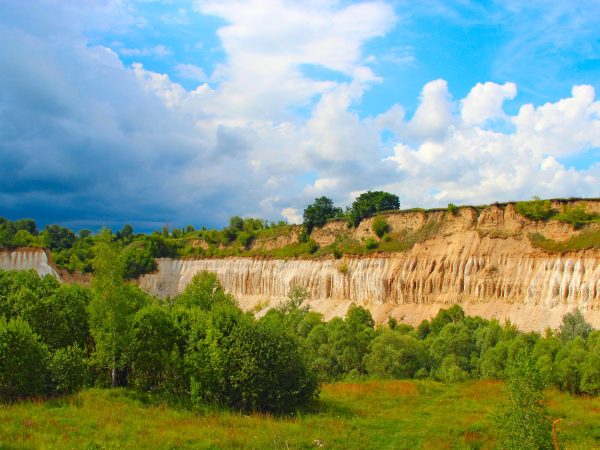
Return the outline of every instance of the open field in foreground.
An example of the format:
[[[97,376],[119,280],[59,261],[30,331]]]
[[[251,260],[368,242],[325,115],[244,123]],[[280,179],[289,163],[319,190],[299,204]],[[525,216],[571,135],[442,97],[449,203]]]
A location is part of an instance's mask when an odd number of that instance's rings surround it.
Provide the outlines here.
[[[320,398],[310,410],[283,417],[258,414],[246,415],[229,412],[212,412],[197,414],[185,409],[147,401],[130,391],[90,389],[76,395],[57,400],[37,401],[0,406],[0,449],[32,448],[255,448],[260,449],[271,448],[292,449],[296,448],[393,449],[495,448],[493,413],[504,398],[503,384],[495,381],[478,381],[449,385],[428,381],[369,381],[352,383],[347,382],[324,385]],[[575,397],[551,389],[547,394],[549,410],[554,418],[564,418],[558,427],[561,446],[570,449],[600,449],[600,398]]]

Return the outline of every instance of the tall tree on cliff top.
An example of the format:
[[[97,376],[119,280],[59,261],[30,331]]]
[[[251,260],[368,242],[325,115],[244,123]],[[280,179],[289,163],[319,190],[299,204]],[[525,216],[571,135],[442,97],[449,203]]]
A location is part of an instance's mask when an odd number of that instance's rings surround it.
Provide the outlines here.
[[[130,338],[132,317],[134,312],[142,306],[143,297],[137,294],[124,283],[123,278],[124,269],[117,245],[112,241],[110,233],[106,230],[102,230],[94,250],[95,256],[93,262],[95,276],[92,282],[93,297],[88,306],[90,329],[96,345],[94,356],[95,363],[102,367],[110,369],[113,387],[125,385],[125,368],[127,364],[127,351]]]
[[[382,191],[369,191],[358,196],[353,203],[351,208],[348,212],[348,221],[350,226],[356,227],[363,218],[369,217],[378,212],[399,209],[400,203],[398,196]]]
[[[333,201],[324,196],[319,198],[318,198],[311,204],[306,207],[303,214],[303,224],[307,233],[310,233],[315,226],[323,226],[327,221],[327,220],[338,216],[342,214],[342,209],[334,206]]]

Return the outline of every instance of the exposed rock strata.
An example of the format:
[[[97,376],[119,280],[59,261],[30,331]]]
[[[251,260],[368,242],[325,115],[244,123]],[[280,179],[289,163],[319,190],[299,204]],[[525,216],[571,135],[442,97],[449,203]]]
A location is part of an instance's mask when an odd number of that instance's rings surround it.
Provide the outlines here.
[[[215,272],[227,290],[234,294],[247,309],[277,304],[283,300],[295,285],[308,288],[313,309],[323,312],[327,318],[344,314],[351,301],[367,306],[381,322],[390,314],[414,323],[435,314],[440,307],[456,302],[462,303],[467,311],[488,317],[509,318],[524,329],[543,329],[547,326],[557,326],[564,313],[578,307],[584,310],[589,320],[600,328],[600,259],[597,252],[590,251],[564,256],[551,256],[531,247],[528,240],[522,237],[492,238],[475,231],[464,231],[430,239],[407,252],[371,257],[345,257],[339,260],[277,260],[240,258],[183,260],[159,259],[157,273],[143,276],[139,284],[146,290],[160,296],[174,295],[184,289],[196,272],[204,270]]]
[[[58,272],[51,264],[46,253],[43,249],[33,248],[21,248],[13,250],[0,251],[0,269],[7,270],[27,270],[34,269],[40,276],[51,275],[59,279],[60,279]]]

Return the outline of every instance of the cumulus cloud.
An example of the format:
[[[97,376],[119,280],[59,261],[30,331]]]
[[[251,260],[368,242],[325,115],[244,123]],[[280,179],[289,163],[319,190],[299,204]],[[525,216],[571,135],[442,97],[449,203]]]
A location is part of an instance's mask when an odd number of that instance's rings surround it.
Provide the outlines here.
[[[427,139],[441,139],[446,133],[449,126],[453,123],[455,119],[453,115],[453,105],[446,81],[441,79],[429,82],[425,85],[422,91],[420,99],[420,103],[414,115],[406,127],[406,134],[411,137],[422,140]]]
[[[515,98],[517,91],[516,84],[507,82],[502,85],[490,82],[485,83],[477,83],[471,90],[467,96],[461,102],[462,109],[461,112],[461,118],[465,123],[476,125],[484,123],[488,120],[505,117],[502,107],[505,100],[511,100]]]
[[[388,158],[397,164],[399,172],[407,176],[401,184],[395,185],[397,189],[406,188],[413,204],[431,204],[442,205],[446,202],[475,203],[526,198],[534,194],[545,196],[589,196],[599,194],[600,167],[598,163],[582,170],[566,167],[558,161],[562,156],[592,149],[600,145],[600,101],[595,100],[595,92],[591,86],[574,86],[571,97],[536,107],[530,104],[523,105],[515,116],[507,115],[502,108],[502,102],[516,94],[516,86],[510,82],[502,85],[487,83],[476,85],[462,101],[461,115],[453,118],[453,125],[441,141],[426,140],[418,146],[400,142],[394,147],[394,155]],[[511,131],[495,131],[486,127],[485,122],[492,118],[503,120]]]

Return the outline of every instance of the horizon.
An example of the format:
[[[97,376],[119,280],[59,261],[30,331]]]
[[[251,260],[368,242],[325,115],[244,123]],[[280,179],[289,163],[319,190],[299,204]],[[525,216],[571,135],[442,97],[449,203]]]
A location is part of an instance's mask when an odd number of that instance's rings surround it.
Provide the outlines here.
[[[221,228],[232,215],[298,223],[304,207],[322,195],[345,207],[361,192],[381,190],[398,195],[403,209],[528,200],[535,194],[543,198],[600,197],[600,54],[599,3],[595,0],[560,4],[545,0],[525,5],[518,1],[499,2],[427,1],[415,6],[394,1],[348,1],[316,0],[300,3],[275,0],[224,1],[98,0],[72,5],[57,0],[7,1],[0,4],[0,54],[6,66],[0,75],[0,216],[13,220],[32,217],[41,226],[54,223],[76,229],[120,228],[127,223],[144,231],[169,227]]]

